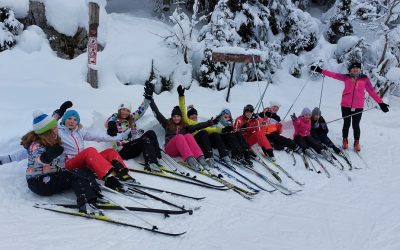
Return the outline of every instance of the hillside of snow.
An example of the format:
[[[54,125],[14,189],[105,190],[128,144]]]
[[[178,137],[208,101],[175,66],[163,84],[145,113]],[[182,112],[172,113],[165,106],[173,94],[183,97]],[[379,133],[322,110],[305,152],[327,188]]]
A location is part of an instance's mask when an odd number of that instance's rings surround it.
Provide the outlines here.
[[[297,179],[306,183],[301,192],[290,196],[285,196],[277,192],[272,193],[262,192],[251,201],[246,200],[232,191],[215,191],[137,174],[135,178],[143,184],[196,196],[206,196],[204,201],[194,201],[163,194],[164,198],[190,208],[201,206],[193,215],[178,215],[167,218],[163,216],[121,211],[107,212],[110,216],[135,224],[146,225],[135,216],[140,216],[165,231],[177,232],[188,231],[184,236],[171,238],[133,229],[85,219],[58,214],[33,208],[34,203],[75,203],[73,192],[47,197],[37,196],[28,189],[25,178],[26,160],[0,166],[0,222],[1,248],[8,249],[220,249],[378,249],[392,250],[400,249],[399,199],[400,185],[399,153],[400,99],[391,96],[387,101],[390,105],[390,112],[385,114],[379,110],[368,111],[363,116],[361,127],[362,160],[353,152],[349,152],[354,165],[362,169],[345,172],[352,177],[351,183],[335,168],[324,161],[332,176],[329,180],[325,175],[307,171],[298,155],[296,166],[292,166],[291,158],[284,152],[276,152],[278,162]],[[136,108],[143,99],[143,84],[149,75],[151,60],[155,60],[155,67],[162,73],[170,72],[179,60],[175,50],[166,48],[157,34],[165,34],[167,25],[157,21],[120,14],[110,14],[107,19],[104,35],[106,46],[98,57],[100,84],[99,89],[92,89],[86,81],[86,54],[69,61],[57,58],[50,48],[41,30],[36,27],[29,27],[19,38],[19,42],[15,48],[0,53],[0,109],[2,125],[0,131],[0,156],[18,149],[21,136],[32,129],[32,111],[39,109],[49,114],[66,100],[71,100],[81,116],[82,124],[95,130],[102,130],[105,119],[115,111],[120,102],[127,100]],[[231,108],[234,117],[241,115],[243,107],[248,103],[255,104],[266,86],[265,82],[253,83],[241,83],[232,88],[230,102],[225,102],[226,90],[214,91],[193,85],[186,93],[186,104],[194,104],[200,116],[204,120],[216,115],[224,107]],[[314,108],[319,103],[322,80],[310,81],[306,73],[298,80],[287,73],[294,59],[288,56],[275,78],[276,83],[269,86],[264,101],[265,106],[272,100],[281,102],[282,107],[279,113],[283,117],[303,86],[308,84],[291,111],[299,114],[303,107]],[[326,77],[321,107],[323,115],[327,121],[339,118],[342,83]],[[175,90],[154,97],[162,113],[168,116],[179,100]],[[149,110],[137,124],[141,129],[155,129],[161,142],[165,141],[163,131]],[[328,58],[335,48],[321,39],[319,46],[310,53]],[[340,145],[342,120],[329,124],[331,140]],[[106,194],[126,205],[137,205],[133,201],[111,194]],[[138,200],[151,206],[169,208],[163,204],[150,200]],[[300,187],[284,177],[283,185],[295,190]],[[344,71],[339,65],[330,60],[327,68],[336,71]],[[249,173],[242,172],[261,185],[266,184]],[[287,136],[293,132],[289,121],[285,127]],[[92,145],[102,149],[106,145],[90,142],[85,145]],[[260,164],[255,165],[261,173],[267,174]],[[127,165],[134,166],[134,161],[127,161]]]

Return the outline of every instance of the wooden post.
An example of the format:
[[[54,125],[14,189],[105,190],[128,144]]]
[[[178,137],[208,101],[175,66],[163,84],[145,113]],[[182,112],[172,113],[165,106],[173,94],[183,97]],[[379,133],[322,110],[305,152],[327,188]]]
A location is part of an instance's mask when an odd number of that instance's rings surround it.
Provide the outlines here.
[[[89,4],[89,30],[88,49],[87,47],[88,55],[88,67],[87,80],[93,88],[98,88],[98,78],[96,66],[97,58],[97,52],[98,48],[97,41],[97,31],[99,24],[99,6],[97,3],[91,2]]]

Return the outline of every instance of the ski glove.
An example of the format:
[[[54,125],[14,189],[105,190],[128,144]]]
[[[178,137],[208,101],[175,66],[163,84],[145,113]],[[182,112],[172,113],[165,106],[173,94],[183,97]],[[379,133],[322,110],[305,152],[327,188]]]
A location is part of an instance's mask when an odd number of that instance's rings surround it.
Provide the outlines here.
[[[224,133],[228,133],[233,131],[233,127],[231,126],[224,126],[226,127],[222,128],[222,132]]]
[[[295,113],[294,113],[290,116],[292,120],[292,121],[296,121],[297,119],[297,117]]]
[[[152,98],[154,91],[154,84],[150,83],[152,82],[146,81],[144,89],[144,95],[145,99],[152,100]]]
[[[185,89],[181,86],[183,85],[179,85],[177,88],[177,93],[178,91],[179,96],[184,96]]]
[[[118,133],[118,129],[115,121],[109,121],[108,123],[107,134],[111,136],[116,136]]]
[[[0,156],[0,165],[12,162],[10,155],[6,155],[4,156]]]
[[[64,149],[61,145],[57,144],[53,146],[46,149],[46,153],[45,151],[40,157],[40,159],[43,163],[48,164],[52,162],[52,161],[63,153]]]
[[[243,129],[247,128],[249,125],[249,123],[245,122],[247,123],[245,123],[239,128]]]
[[[318,73],[322,73],[322,68],[319,66],[314,66],[314,65],[310,67],[311,71],[314,71]]]
[[[72,107],[73,105],[73,103],[71,101],[67,101],[63,103],[59,108],[60,109],[55,110],[53,113],[53,115],[56,114],[61,118],[64,114],[67,109]]]
[[[389,105],[385,103],[381,102],[383,103],[379,103],[379,105],[382,111],[385,113],[389,111],[388,106],[389,108]]]
[[[259,118],[258,114],[254,113],[253,113],[250,119],[258,119]]]

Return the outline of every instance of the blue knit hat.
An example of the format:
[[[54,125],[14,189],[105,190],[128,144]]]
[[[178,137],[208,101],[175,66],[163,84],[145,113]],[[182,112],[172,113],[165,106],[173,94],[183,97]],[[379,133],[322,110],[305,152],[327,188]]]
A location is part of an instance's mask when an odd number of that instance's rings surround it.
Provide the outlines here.
[[[67,111],[66,111],[62,118],[61,123],[61,124],[65,124],[66,119],[67,119],[72,116],[76,117],[79,125],[80,121],[80,117],[77,111],[73,110],[69,110]]]
[[[40,111],[35,111],[33,114],[33,129],[35,134],[42,134],[57,126],[57,121],[52,117],[47,115]]]
[[[227,114],[231,117],[232,117],[231,112],[228,108],[224,108],[221,112],[222,115]]]

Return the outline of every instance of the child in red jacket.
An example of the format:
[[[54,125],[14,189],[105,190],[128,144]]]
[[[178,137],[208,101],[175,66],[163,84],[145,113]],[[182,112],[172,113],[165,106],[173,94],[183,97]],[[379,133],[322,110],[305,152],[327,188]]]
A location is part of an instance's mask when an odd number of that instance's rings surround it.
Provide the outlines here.
[[[259,144],[265,154],[274,160],[274,154],[271,145],[268,140],[264,134],[264,132],[261,128],[261,124],[262,120],[258,116],[257,114],[254,114],[254,107],[249,104],[244,107],[243,111],[243,115],[236,118],[234,125],[234,131],[241,131],[247,143],[251,146],[257,143]]]

